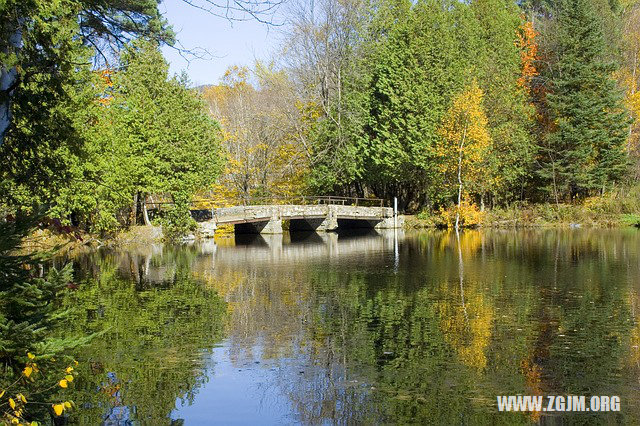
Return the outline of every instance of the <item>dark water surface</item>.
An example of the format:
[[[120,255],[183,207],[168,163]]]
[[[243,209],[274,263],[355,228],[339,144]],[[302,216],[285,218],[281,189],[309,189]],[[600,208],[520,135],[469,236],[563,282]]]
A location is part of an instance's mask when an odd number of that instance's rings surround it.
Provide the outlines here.
[[[335,235],[305,234],[231,239],[183,247],[151,246],[127,252],[102,250],[73,260],[79,285],[66,302],[73,308],[78,333],[101,333],[77,353],[80,375],[72,395],[79,407],[72,420],[81,424],[408,424],[541,424],[640,424],[640,230],[620,230],[514,231],[466,231],[459,235],[437,231],[403,235],[387,234]],[[619,413],[498,413],[496,395],[540,395],[620,395]]]

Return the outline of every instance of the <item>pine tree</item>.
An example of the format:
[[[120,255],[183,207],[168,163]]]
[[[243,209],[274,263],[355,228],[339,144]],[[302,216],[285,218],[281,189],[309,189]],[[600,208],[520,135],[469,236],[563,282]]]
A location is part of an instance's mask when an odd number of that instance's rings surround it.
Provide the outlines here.
[[[550,76],[550,92],[548,96],[548,106],[553,126],[552,131],[544,137],[539,151],[541,167],[538,174],[547,182],[547,189],[557,200],[567,197],[585,196],[596,189],[604,190],[609,184],[621,178],[626,166],[626,155],[624,149],[628,119],[612,76],[613,66],[605,61],[605,45],[602,26],[590,0],[563,0],[558,6],[558,40],[555,54],[557,62]]]
[[[13,221],[0,221],[0,376],[11,378],[14,372],[23,367],[19,360],[29,352],[41,354],[52,351],[52,340],[48,340],[53,325],[63,317],[56,310],[56,299],[72,279],[71,263],[60,270],[53,268],[44,276],[40,276],[40,265],[43,256],[28,254],[17,254],[25,238],[33,231],[39,220],[39,214],[29,216],[19,216]]]

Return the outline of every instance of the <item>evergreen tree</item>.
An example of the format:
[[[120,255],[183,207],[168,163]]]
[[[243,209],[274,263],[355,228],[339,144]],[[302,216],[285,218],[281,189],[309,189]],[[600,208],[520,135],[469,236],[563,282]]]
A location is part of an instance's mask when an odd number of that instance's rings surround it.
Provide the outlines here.
[[[471,5],[479,27],[482,48],[477,52],[475,65],[479,83],[485,95],[483,101],[487,115],[492,142],[486,170],[488,179],[485,179],[485,186],[481,191],[481,195],[487,194],[501,200],[517,198],[518,192],[531,169],[535,147],[532,136],[532,119],[534,111],[528,103],[525,89],[518,81],[521,75],[521,61],[520,52],[516,42],[518,32],[522,24],[521,11],[516,4],[508,0],[476,0]]]
[[[212,185],[221,171],[223,159],[218,124],[210,118],[201,97],[187,87],[186,79],[168,78],[168,65],[155,43],[140,41],[129,48],[121,59],[123,70],[112,73],[99,101],[93,104],[93,120],[88,120],[83,129],[86,157],[77,158],[73,166],[73,184],[61,191],[53,212],[60,217],[68,217],[73,214],[78,222],[99,232],[110,231],[122,224],[132,210],[135,224],[136,209],[147,194],[161,193],[171,195],[177,208],[169,213],[170,225],[175,226],[179,224],[180,232],[187,231],[193,224],[190,219],[188,207],[195,193]]]
[[[63,317],[56,312],[56,298],[61,295],[72,278],[71,263],[59,271],[52,267],[46,275],[42,274],[42,256],[17,253],[26,237],[33,231],[38,223],[40,215],[27,216],[19,215],[14,221],[0,221],[0,377],[13,377],[24,366],[20,361],[26,357],[27,351],[41,354],[58,352],[59,345],[54,344],[50,335],[53,325]]]
[[[82,142],[74,125],[75,114],[87,107],[87,100],[77,95],[87,83],[91,55],[100,58],[106,55],[112,61],[111,48],[121,48],[125,42],[142,35],[167,42],[172,40],[172,32],[158,10],[158,0],[70,0],[62,1],[40,0],[7,0],[0,2],[0,158],[0,202],[14,206],[36,205],[43,202],[51,202],[60,188],[64,187],[71,178],[69,171],[69,155],[80,155]]]
[[[549,114],[553,124],[551,132],[543,138],[539,153],[540,168],[538,173],[547,183],[546,190],[552,194],[556,201],[565,197],[584,196],[596,189],[605,190],[607,186],[622,178],[626,165],[626,155],[624,148],[628,123],[628,116],[621,102],[621,97],[612,78],[613,65],[604,61],[605,45],[601,23],[590,0],[562,0],[557,9],[558,28],[556,53],[557,62],[550,75],[550,92],[547,97]]]
[[[436,190],[437,175],[436,144],[440,138],[438,131],[444,113],[453,97],[463,86],[465,81],[471,73],[470,60],[476,48],[477,40],[474,36],[472,19],[467,6],[456,2],[425,0],[417,3],[404,18],[394,23],[387,38],[379,44],[372,61],[371,93],[368,107],[369,117],[365,132],[364,152],[366,169],[365,180],[374,190],[377,195],[387,198],[397,195],[411,210],[443,194]]]

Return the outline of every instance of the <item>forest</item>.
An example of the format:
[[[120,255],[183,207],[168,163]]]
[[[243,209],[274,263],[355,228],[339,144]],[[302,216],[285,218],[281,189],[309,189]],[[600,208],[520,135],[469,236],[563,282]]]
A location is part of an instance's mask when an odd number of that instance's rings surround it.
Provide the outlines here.
[[[54,2],[35,0],[28,2],[9,1],[2,4],[2,62],[0,206],[5,216],[46,206],[48,216],[92,233],[106,234],[147,220],[145,204],[149,196],[169,197],[173,207],[159,220],[177,235],[193,228],[187,208],[197,194],[210,194],[221,204],[257,197],[315,195],[397,198],[404,213],[439,213],[445,224],[454,212],[460,212],[463,223],[473,225],[481,211],[540,203],[559,207],[595,202],[603,197],[629,214],[638,205],[615,199],[638,195],[639,141],[638,54],[640,50],[640,6],[633,1],[575,0],[516,2],[502,0],[448,1],[323,0],[316,2],[288,2],[278,5],[287,18],[278,57],[231,67],[219,84],[193,88],[185,75],[171,77],[159,46],[175,43],[175,35],[158,10],[157,0],[128,0],[124,2],[73,0]]]

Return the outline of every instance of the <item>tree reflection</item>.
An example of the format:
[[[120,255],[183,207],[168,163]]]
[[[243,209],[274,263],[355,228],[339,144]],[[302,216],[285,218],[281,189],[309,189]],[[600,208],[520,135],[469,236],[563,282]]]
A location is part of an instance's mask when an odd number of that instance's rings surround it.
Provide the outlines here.
[[[79,349],[76,355],[82,369],[74,398],[77,404],[82,406],[74,420],[81,424],[96,424],[103,420],[106,424],[128,424],[132,422],[147,424],[167,424],[177,398],[191,402],[198,388],[206,379],[205,355],[222,336],[226,306],[214,290],[210,290],[192,278],[190,271],[179,261],[175,262],[168,280],[154,283],[147,280],[123,279],[118,271],[121,259],[107,257],[100,260],[96,259],[100,272],[99,277],[84,284],[66,300],[66,305],[73,310],[73,318],[66,329],[80,330],[86,333],[99,333],[88,346]]]
[[[189,399],[205,375],[201,354],[224,334],[228,339],[229,359],[238,369],[247,364],[274,370],[275,379],[270,385],[285,397],[297,421],[306,424],[330,423],[525,424],[543,419],[521,413],[497,413],[496,395],[533,394],[621,395],[625,422],[640,422],[635,390],[640,379],[640,341],[637,282],[640,271],[640,247],[637,233],[584,231],[502,231],[426,232],[400,241],[397,247],[370,239],[358,246],[358,239],[332,241],[330,251],[316,243],[291,247],[225,247],[204,252],[194,248],[162,251],[140,260],[123,254],[97,262],[100,278],[94,285],[81,288],[67,303],[80,308],[74,327],[105,333],[79,355],[88,367],[81,397],[90,404],[81,421],[112,415],[165,423],[177,397]],[[617,420],[615,414],[565,413],[562,418],[575,423]],[[123,279],[130,263],[140,278]]]
[[[505,394],[617,394],[621,392],[620,365],[629,346],[629,310],[622,289],[630,271],[620,265],[634,259],[637,272],[637,249],[625,245],[624,237],[609,244],[596,235],[584,237],[568,234],[523,234],[465,232],[461,234],[436,234],[421,241],[421,249],[427,256],[422,259],[411,258],[411,269],[429,271],[426,284],[417,290],[408,282],[390,274],[384,276],[312,269],[309,280],[314,289],[311,320],[306,332],[315,349],[306,352],[306,363],[317,366],[311,377],[288,377],[283,380],[303,422],[443,422],[447,423],[504,421],[527,423],[532,419],[525,414],[496,414],[494,396]],[[612,249],[621,244],[624,256]]]
[[[467,283],[466,300],[465,299],[464,264],[462,253],[462,243],[459,232],[455,232],[455,238],[458,260],[459,288],[448,286],[444,289],[449,293],[450,297],[437,304],[437,310],[446,341],[454,348],[459,359],[462,364],[482,370],[487,366],[487,358],[485,352],[489,345],[492,331],[493,309],[490,303],[473,282]],[[477,232],[472,234],[466,233],[464,242],[467,247],[476,246]],[[459,296],[459,303],[455,303],[455,296]]]

